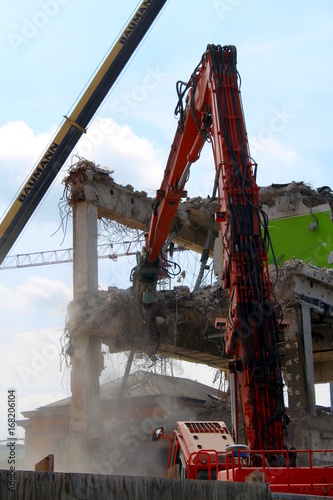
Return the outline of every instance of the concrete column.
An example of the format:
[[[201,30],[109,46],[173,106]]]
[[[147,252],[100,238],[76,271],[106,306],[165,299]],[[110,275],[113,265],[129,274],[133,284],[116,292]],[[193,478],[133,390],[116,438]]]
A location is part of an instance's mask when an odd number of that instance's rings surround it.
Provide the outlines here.
[[[71,380],[72,399],[71,410],[71,429],[73,433],[77,432],[86,431],[98,416],[99,400],[99,377],[103,367],[103,355],[101,351],[101,342],[95,337],[87,335],[79,335],[73,339],[73,344],[74,352],[71,361],[72,365]]]
[[[100,340],[92,335],[84,332],[84,322],[83,324],[82,333],[72,337],[73,354],[71,358],[72,369],[71,374],[71,389],[72,393],[71,402],[70,434],[72,438],[69,453],[71,470],[88,471],[89,439],[94,437],[94,423],[100,421],[99,409],[100,405],[99,377],[103,367],[103,357]],[[74,301],[80,300],[81,297],[92,296],[96,295],[98,291],[97,240],[97,205],[83,201],[73,206],[73,242],[74,254],[73,271]],[[80,317],[76,321],[80,323]]]
[[[333,414],[333,382],[331,382],[330,385],[330,397],[331,411]]]
[[[70,434],[71,440],[69,454],[71,471],[89,472],[90,441],[93,441],[101,427],[99,376],[104,366],[103,361],[103,356],[99,339],[91,335],[79,335],[72,340],[73,349],[71,377],[71,390],[72,392],[70,414]]]
[[[303,358],[302,340],[301,336],[302,328],[301,316],[298,310],[294,309],[292,310],[288,310],[288,319],[290,323],[289,327],[285,333],[286,381],[288,389],[289,413],[291,415],[296,415],[299,417],[306,416],[308,409],[308,403],[305,373]]]
[[[93,204],[83,201],[73,206],[73,245],[74,253],[73,272],[74,294],[74,300],[83,295],[88,295],[92,296],[98,293],[98,275],[97,252],[97,206]]]
[[[289,411],[290,415],[305,416],[316,416],[314,376],[311,325],[310,308],[303,304],[301,309],[288,310],[289,327],[285,334],[286,377],[288,389]]]
[[[312,339],[311,320],[310,309],[309,305],[302,303],[302,313],[303,335],[304,359],[305,371],[307,391],[308,401],[308,411],[311,416],[316,417],[315,389],[314,369],[313,360],[313,352]]]

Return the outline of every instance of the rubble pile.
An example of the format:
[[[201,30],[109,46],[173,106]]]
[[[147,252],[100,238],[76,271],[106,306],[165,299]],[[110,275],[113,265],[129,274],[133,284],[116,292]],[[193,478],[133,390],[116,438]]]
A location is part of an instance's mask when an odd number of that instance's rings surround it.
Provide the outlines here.
[[[108,291],[101,291],[95,296],[85,296],[71,302],[68,307],[68,311],[67,328],[73,337],[83,334],[90,334],[97,335],[101,337],[111,337],[116,351],[130,349],[136,334],[138,319],[141,314],[138,302],[131,289],[123,290],[111,286]]]
[[[270,209],[274,208],[276,212],[286,212],[299,210],[306,207],[309,212],[315,207],[328,204],[333,211],[333,193],[330,187],[326,186],[320,188],[314,189],[302,182],[296,182],[294,181],[289,184],[273,184],[270,186],[260,188],[259,194],[262,204]],[[271,212],[274,210],[268,210]]]
[[[135,296],[132,288],[122,290],[112,286],[106,291],[100,291],[96,297],[83,297],[72,302],[68,308],[68,315],[67,328],[73,338],[81,334],[89,334],[98,335],[105,344],[109,346],[111,353],[133,349],[144,352],[150,355],[156,354],[163,343],[163,350],[171,345],[175,348],[197,349],[205,351],[214,347],[209,339],[210,335],[218,337],[215,322],[216,317],[225,316],[227,309],[227,292],[216,286],[204,288],[191,292],[187,286],[180,286],[173,290],[156,292],[156,300],[151,309],[144,309]]]
[[[291,259],[283,263],[283,266],[279,267],[278,271],[272,270],[270,274],[271,280],[273,283],[277,279],[276,285],[274,289],[274,294],[278,302],[285,307],[294,307],[297,305],[298,301],[295,291],[295,279],[298,273],[302,272],[303,269],[306,268],[314,271],[321,275],[322,279],[326,276],[333,284],[333,269],[327,268],[319,268],[311,264],[305,264],[302,260],[296,259]]]
[[[227,292],[219,286],[207,287],[199,289],[193,292],[186,286],[175,287],[173,291],[159,292],[157,296],[157,313],[167,318],[173,310],[176,314],[177,325],[186,322],[191,324],[191,317],[194,324],[207,328],[215,327],[215,318],[219,315],[225,314],[228,305]],[[196,318],[193,320],[193,313]]]
[[[274,288],[274,294],[276,299],[278,303],[284,307],[288,304],[288,307],[294,307],[297,303],[297,299],[295,293],[295,274],[302,268],[303,262],[300,260],[291,259],[293,260],[286,261],[276,272],[276,269],[272,270],[270,274],[271,280],[274,284],[277,276],[277,282]]]

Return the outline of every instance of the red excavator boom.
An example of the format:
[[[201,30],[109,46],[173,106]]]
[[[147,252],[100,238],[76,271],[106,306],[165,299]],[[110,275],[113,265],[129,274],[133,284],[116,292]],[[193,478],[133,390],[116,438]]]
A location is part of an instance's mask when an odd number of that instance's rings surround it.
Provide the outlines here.
[[[223,422],[179,422],[172,436],[164,435],[163,428],[155,429],[152,439],[157,440],[167,437],[171,441],[167,476],[192,479],[205,478],[226,481],[247,481],[254,478],[269,482],[271,491],[314,495],[318,493],[333,497],[333,468],[329,465],[315,465],[321,455],[329,457],[333,450],[289,450],[286,435],[287,418],[285,412],[278,335],[278,324],[274,309],[267,259],[269,240],[267,217],[260,207],[259,192],[256,182],[256,165],[250,155],[239,87],[239,78],[236,67],[236,50],[234,46],[209,46],[187,84],[178,83],[179,102],[176,110],[180,117],[161,187],[157,193],[145,248],[135,274],[140,285],[142,303],[148,305],[153,299],[152,291],[157,279],[161,252],[175,230],[172,226],[178,205],[183,193],[191,164],[197,160],[205,141],[211,142],[216,172],[215,186],[218,190],[219,208],[215,216],[220,223],[223,252],[222,286],[228,289],[229,307],[227,318],[218,320],[218,325],[224,325],[226,352],[234,358],[229,365],[233,380],[237,379],[247,445],[242,445],[234,442]],[[302,465],[297,466],[297,454]]]
[[[175,137],[168,160],[163,180],[155,201],[149,231],[146,238],[146,245],[137,276],[144,285],[143,302],[151,302],[151,294],[146,291],[156,282],[160,253],[171,229],[178,205],[182,197],[191,164],[197,160],[206,141],[211,143],[218,185],[219,209],[215,216],[220,223],[223,248],[223,286],[229,290],[229,309],[225,324],[226,353],[234,356],[230,368],[237,376],[247,443],[251,449],[282,450],[286,447],[286,426],[280,358],[278,344],[278,328],[273,304],[267,260],[268,233],[266,216],[260,208],[259,191],[255,178],[256,166],[250,155],[239,85],[239,77],[236,66],[236,48],[232,46],[209,46],[187,84],[181,82],[177,84],[179,100],[176,110],[180,117]]]

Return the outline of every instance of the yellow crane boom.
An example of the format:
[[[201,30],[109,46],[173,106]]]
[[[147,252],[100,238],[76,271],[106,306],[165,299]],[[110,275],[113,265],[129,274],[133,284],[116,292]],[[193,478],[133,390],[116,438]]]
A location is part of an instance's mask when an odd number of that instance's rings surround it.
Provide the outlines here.
[[[137,9],[127,26],[121,34],[72,112],[69,117],[65,116],[65,119],[41,158],[27,178],[17,196],[0,223],[0,264],[1,264],[60,170],[93,117],[99,107],[129,60],[165,4],[168,0],[144,0]]]

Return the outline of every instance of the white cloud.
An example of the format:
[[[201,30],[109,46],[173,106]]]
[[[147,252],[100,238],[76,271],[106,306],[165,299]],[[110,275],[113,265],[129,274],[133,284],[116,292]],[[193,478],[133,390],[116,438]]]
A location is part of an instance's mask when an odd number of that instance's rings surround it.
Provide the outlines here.
[[[165,159],[165,155],[162,151],[157,149],[147,138],[141,137],[135,134],[128,125],[119,125],[112,119],[104,118],[95,121],[89,128],[86,136],[82,137],[78,145],[77,150],[78,155],[106,166],[114,169],[114,177],[117,182],[123,184],[131,184],[137,189],[152,189],[156,190],[160,185],[163,175]]]
[[[30,128],[28,124],[23,121],[11,121],[1,127],[0,128],[0,160],[7,162],[21,162],[17,164],[21,166],[21,172],[27,175],[35,162],[36,162],[43,152],[51,138],[51,132],[45,132],[37,134]]]
[[[249,58],[253,58],[254,56],[258,56],[258,54],[266,54],[270,55],[274,52],[280,50],[285,47],[287,47],[291,40],[286,38],[282,39],[281,38],[278,40],[273,40],[269,42],[265,41],[265,43],[250,43],[252,44],[247,43],[239,46],[238,51],[241,57],[245,59],[245,57]]]
[[[21,316],[27,313],[33,316],[35,313],[37,319],[40,312],[41,305],[44,313],[58,314],[60,309],[72,299],[72,289],[67,286],[60,280],[53,280],[47,279],[37,276],[30,276],[27,280],[20,283],[14,288],[0,284],[0,311],[2,310],[2,316],[10,314],[14,312]]]
[[[88,129],[87,134],[82,137],[76,148],[67,160],[67,164],[71,164],[76,161],[75,154],[109,167],[115,170],[114,178],[119,183],[132,185],[137,189],[151,189],[156,190],[159,186],[163,177],[164,165],[166,161],[166,153],[156,148],[147,138],[136,135],[128,125],[118,125],[115,120],[107,118],[95,119]],[[14,186],[11,195],[15,194],[14,190],[19,188],[47,147],[52,137],[54,130],[36,134],[30,126],[23,121],[11,121],[0,127],[0,151],[1,173],[6,176],[6,180],[10,186]],[[9,201],[7,191],[0,194],[0,203],[2,197],[5,206]],[[65,164],[58,178],[58,185],[65,174],[66,166]]]
[[[257,181],[260,186],[269,185],[273,183],[289,183],[293,181],[301,181],[306,174],[305,167],[306,162],[302,156],[294,149],[288,145],[284,144],[272,136],[267,142],[260,141],[256,138],[249,138],[251,155],[258,164],[258,176]]]
[[[301,156],[293,149],[272,138],[269,142],[266,143],[253,140],[252,141],[250,137],[250,145],[251,153],[256,160],[258,156],[263,156],[266,160],[269,158],[275,162],[277,161],[282,162],[282,167],[285,166],[290,167],[297,166],[298,162],[301,160]]]
[[[289,183],[293,181],[300,182],[304,182],[313,186],[318,187],[325,185],[331,185],[331,170],[319,159],[315,157],[310,157],[300,153],[295,149],[273,138],[267,143],[260,143],[257,139],[249,138],[251,155],[258,164],[258,172],[257,181],[260,186],[270,185],[273,183]]]
[[[68,396],[70,392],[69,371],[64,365],[60,372],[60,339],[62,332],[56,332],[49,328],[31,329],[27,329],[14,332],[6,336],[2,335],[0,340],[1,350],[5,355],[2,356],[0,374],[2,383],[0,393],[3,408],[5,411],[5,404],[8,389],[16,389],[16,408],[17,418],[22,419],[20,412],[37,408]],[[6,411],[0,413],[0,439],[7,439]],[[17,428],[17,435],[22,437],[23,429]]]
[[[301,159],[300,155],[294,150],[290,148],[284,148],[282,144],[276,141],[273,141],[270,146],[269,149],[269,154],[270,154],[276,158],[277,160],[281,160],[286,166],[291,167],[297,164]]]

